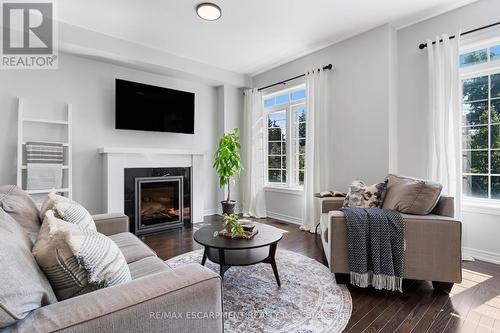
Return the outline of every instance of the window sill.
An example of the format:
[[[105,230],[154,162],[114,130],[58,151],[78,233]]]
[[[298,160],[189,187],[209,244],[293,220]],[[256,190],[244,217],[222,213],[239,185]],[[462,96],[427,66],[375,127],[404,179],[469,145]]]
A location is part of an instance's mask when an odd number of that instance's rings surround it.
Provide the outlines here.
[[[303,194],[303,188],[301,187],[291,187],[275,185],[268,185],[264,187],[264,190],[270,192],[283,193],[293,195],[302,196]]]
[[[462,202],[462,210],[465,212],[477,213],[493,215],[500,215],[500,200],[484,200],[464,199]]]

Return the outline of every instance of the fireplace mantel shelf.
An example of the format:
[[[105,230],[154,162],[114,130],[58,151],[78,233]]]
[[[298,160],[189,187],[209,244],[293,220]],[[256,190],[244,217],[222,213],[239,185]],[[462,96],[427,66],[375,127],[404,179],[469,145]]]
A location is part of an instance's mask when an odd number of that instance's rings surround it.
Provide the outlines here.
[[[149,155],[153,154],[172,155],[206,155],[206,153],[204,152],[192,150],[167,149],[157,148],[145,148],[135,147],[131,148],[123,147],[105,147],[97,149],[100,154],[140,154]]]

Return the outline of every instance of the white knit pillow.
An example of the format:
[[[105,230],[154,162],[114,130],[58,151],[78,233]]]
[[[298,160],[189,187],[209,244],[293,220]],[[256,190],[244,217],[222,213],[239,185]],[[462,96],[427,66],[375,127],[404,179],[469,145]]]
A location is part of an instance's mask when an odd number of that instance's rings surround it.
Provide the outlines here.
[[[56,217],[70,223],[75,224],[83,228],[89,228],[96,231],[95,223],[90,213],[80,204],[66,197],[58,195],[53,191],[48,195],[43,204],[40,213],[42,221],[44,220],[46,212],[50,210],[53,210]]]
[[[109,238],[91,229],[81,228],[74,224],[66,222],[55,217],[53,212],[49,210],[46,215],[36,242],[32,250],[37,262],[47,277],[59,301],[109,286],[117,285],[131,280],[130,271],[122,253],[116,244]]]

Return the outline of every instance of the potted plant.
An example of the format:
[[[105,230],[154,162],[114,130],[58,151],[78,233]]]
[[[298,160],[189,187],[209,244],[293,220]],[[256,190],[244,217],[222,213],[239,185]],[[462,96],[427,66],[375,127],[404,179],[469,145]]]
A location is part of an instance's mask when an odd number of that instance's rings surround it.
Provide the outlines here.
[[[239,218],[237,214],[224,214],[224,222],[225,228],[227,232],[230,232],[232,237],[237,237],[245,233],[242,225],[239,222]]]
[[[241,170],[241,158],[240,153],[239,132],[237,127],[232,132],[223,135],[219,142],[217,150],[214,156],[213,165],[217,172],[219,177],[219,184],[222,189],[227,185],[227,198],[225,201],[221,201],[223,214],[233,214],[236,201],[231,199],[231,189],[230,184],[234,177],[240,174]]]

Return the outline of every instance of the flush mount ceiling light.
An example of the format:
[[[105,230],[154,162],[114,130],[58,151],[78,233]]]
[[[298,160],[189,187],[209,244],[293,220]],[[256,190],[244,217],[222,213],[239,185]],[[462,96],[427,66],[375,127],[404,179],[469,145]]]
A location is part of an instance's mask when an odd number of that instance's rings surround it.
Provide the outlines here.
[[[213,3],[200,3],[196,8],[197,15],[201,18],[208,21],[214,21],[219,19],[222,15],[222,11],[220,7]]]

